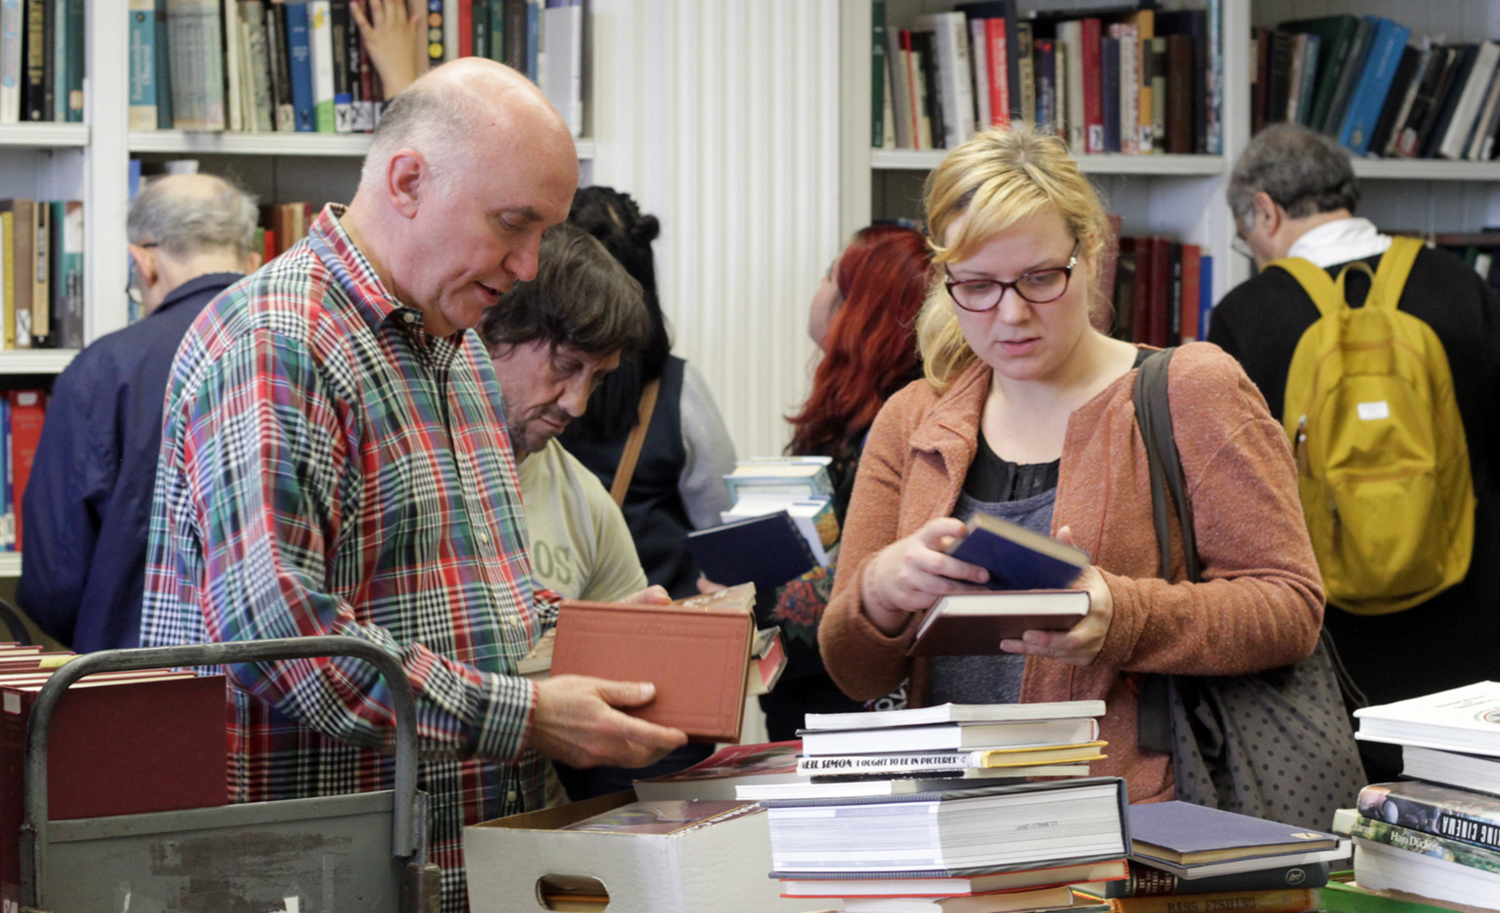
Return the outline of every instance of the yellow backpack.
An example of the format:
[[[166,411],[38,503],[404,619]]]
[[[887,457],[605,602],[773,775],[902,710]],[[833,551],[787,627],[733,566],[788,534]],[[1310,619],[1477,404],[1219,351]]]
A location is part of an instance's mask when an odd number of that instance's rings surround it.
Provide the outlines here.
[[[1372,275],[1362,260],[1347,264],[1334,282],[1326,272],[1303,258],[1286,258],[1271,263],[1296,277],[1323,315],[1300,338],[1288,375],[1282,420],[1297,456],[1300,497],[1329,602],[1356,615],[1384,615],[1416,606],[1466,577],[1473,547],[1475,504],[1468,452],[1446,352],[1429,325],[1396,307],[1422,241],[1398,236],[1381,259],[1364,306],[1352,309],[1345,300],[1345,281],[1351,269]]]

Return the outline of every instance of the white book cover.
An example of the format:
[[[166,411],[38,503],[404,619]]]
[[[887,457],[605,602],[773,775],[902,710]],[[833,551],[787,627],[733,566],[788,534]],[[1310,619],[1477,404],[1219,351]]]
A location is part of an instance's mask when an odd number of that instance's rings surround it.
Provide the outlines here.
[[[226,126],[224,79],[223,21],[218,0],[167,0],[168,42],[174,127],[180,130],[215,131],[224,130]]]
[[[985,20],[977,18],[968,22],[970,33],[970,46],[972,58],[972,79],[978,129],[985,129],[994,122],[989,91],[989,56],[987,45]]]
[[[548,99],[564,120],[573,136],[579,137],[583,134],[582,55],[583,10],[579,4],[548,8],[544,11],[543,28],[546,64],[542,74],[542,88]]]
[[[963,13],[953,12],[922,15],[914,21],[914,30],[933,31],[939,86],[939,97],[943,115],[944,137],[934,137],[934,145],[953,149],[974,133],[974,106],[970,58],[966,20]]]
[[[899,29],[888,27],[886,36],[887,44],[887,65],[890,78],[889,86],[896,119],[894,126],[896,148],[914,149],[911,97],[908,55],[902,50]]]
[[[456,59],[459,55],[460,46],[459,41],[459,4],[470,0],[442,0],[443,11],[442,16],[442,36],[444,52],[444,61]]]
[[[246,129],[244,105],[245,92],[241,59],[243,55],[241,51],[242,39],[240,25],[240,12],[238,3],[231,0],[222,5],[223,23],[222,39],[224,51],[224,71],[227,75],[228,117],[228,129],[232,131],[242,131]]]
[[[1137,26],[1129,24],[1119,24],[1119,38],[1120,124],[1121,152],[1127,154],[1139,154],[1140,148],[1138,127],[1139,123],[1140,77],[1140,45]]]
[[[1500,60],[1500,45],[1493,41],[1485,41],[1480,44],[1471,70],[1454,109],[1453,114],[1438,150],[1438,155],[1444,159],[1463,159],[1470,130],[1473,126],[1489,86],[1490,80]]]
[[[1353,713],[1358,722],[1357,739],[1500,756],[1500,683],[1485,681],[1458,688],[1388,704],[1359,709]]]
[[[18,123],[20,114],[21,68],[21,28],[22,0],[0,0],[0,123]]]
[[[1403,747],[1403,776],[1500,796],[1500,759],[1457,752],[1444,751],[1407,745]]]
[[[866,712],[830,713],[808,713],[804,719],[807,730],[843,730],[922,725],[955,722],[999,722],[1086,718],[1103,716],[1107,710],[1103,700],[1083,701],[980,704],[961,704],[947,703],[928,707]]]
[[[1057,23],[1057,43],[1059,60],[1063,57],[1062,47],[1066,46],[1066,96],[1059,93],[1059,107],[1063,108],[1063,99],[1066,98],[1067,123],[1067,138],[1073,154],[1082,154],[1085,149],[1085,114],[1081,23],[1076,20]]]
[[[1495,113],[1497,109],[1497,99],[1500,99],[1500,66],[1496,67],[1490,78],[1484,101],[1476,118],[1474,126],[1469,135],[1464,154],[1465,159],[1473,161],[1481,160],[1480,153],[1486,140],[1493,132]]]
[[[1007,747],[1013,748],[1070,745],[1097,740],[1099,733],[1097,721],[1091,718],[1005,722],[969,722],[871,729],[802,731],[803,755],[826,755],[882,752],[886,753]]]

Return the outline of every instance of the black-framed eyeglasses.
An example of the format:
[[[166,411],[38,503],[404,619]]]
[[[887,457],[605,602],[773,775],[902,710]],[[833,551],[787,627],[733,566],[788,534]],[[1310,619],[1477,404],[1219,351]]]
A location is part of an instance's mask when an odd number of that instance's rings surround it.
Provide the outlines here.
[[[986,278],[960,281],[949,279],[944,284],[951,298],[958,307],[973,312],[983,312],[995,308],[1002,299],[1005,291],[1011,289],[1024,300],[1033,304],[1043,304],[1055,301],[1066,293],[1072,272],[1076,265],[1081,244],[1080,240],[1075,246],[1065,266],[1030,271],[1010,282]]]

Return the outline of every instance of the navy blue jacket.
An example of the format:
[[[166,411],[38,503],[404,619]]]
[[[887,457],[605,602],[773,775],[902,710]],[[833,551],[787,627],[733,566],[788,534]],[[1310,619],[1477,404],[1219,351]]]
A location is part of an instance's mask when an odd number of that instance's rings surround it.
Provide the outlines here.
[[[82,351],[56,379],[31,475],[22,500],[24,543],[17,601],[43,631],[79,652],[138,646],[148,530],[167,384],[176,350],[191,324],[208,303],[241,276],[234,272],[199,276],[176,288],[145,320],[100,338]]]

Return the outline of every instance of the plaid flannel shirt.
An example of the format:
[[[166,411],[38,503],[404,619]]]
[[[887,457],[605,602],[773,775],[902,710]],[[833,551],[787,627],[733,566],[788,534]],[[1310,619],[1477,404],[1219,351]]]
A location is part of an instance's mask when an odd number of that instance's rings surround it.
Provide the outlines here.
[[[168,391],[150,532],[142,631],[142,646],[327,634],[353,635],[376,643],[400,658],[417,696],[422,788],[431,795],[429,857],[443,867],[444,910],[465,909],[461,826],[543,805],[544,761],[524,747],[535,706],[535,685],[509,673],[556,619],[556,594],[533,589],[514,463],[497,382],[485,351],[472,331],[445,338],[425,333],[421,313],[392,297],[338,223],[344,209],[330,205],[316,219],[306,240],[224,292],[198,319],[179,348]],[[242,802],[389,789],[393,778],[394,730],[387,689],[374,670],[356,660],[325,659],[232,666],[229,797]]]

